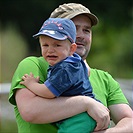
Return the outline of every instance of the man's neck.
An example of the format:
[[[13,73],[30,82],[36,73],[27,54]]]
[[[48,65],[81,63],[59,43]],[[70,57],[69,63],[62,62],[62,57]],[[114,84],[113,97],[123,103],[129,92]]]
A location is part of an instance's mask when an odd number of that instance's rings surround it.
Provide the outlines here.
[[[84,62],[88,70],[88,74],[90,77],[90,68],[86,60],[84,60]]]

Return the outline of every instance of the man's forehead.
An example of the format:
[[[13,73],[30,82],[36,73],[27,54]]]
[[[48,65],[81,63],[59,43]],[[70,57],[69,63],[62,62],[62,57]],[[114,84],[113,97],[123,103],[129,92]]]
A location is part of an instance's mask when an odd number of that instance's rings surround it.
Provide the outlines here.
[[[80,28],[80,27],[84,29],[91,29],[93,27],[89,25],[76,24],[75,23],[76,28]]]
[[[89,30],[92,26],[91,24],[91,20],[84,14],[80,15],[79,15],[73,18],[72,19],[72,20],[76,26],[80,26],[85,28],[89,28]]]

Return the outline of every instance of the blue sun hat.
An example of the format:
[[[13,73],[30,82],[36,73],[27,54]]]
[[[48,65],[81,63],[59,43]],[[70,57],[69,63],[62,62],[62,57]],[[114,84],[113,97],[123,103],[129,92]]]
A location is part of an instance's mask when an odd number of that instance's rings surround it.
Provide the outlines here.
[[[33,37],[37,37],[41,35],[45,35],[53,38],[59,40],[64,40],[68,39],[71,43],[75,43],[76,39],[76,29],[75,25],[72,20],[64,18],[50,18],[46,20],[43,24],[41,28],[37,34],[33,35]]]

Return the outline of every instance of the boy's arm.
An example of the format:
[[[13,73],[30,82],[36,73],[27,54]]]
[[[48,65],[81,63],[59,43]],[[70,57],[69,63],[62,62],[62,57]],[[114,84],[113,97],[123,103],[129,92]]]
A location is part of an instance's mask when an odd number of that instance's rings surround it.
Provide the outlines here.
[[[39,77],[36,77],[36,79],[32,73],[29,74],[31,75],[26,74],[22,77],[23,81],[19,83],[24,85],[35,94],[42,97],[47,98],[53,98],[56,96],[45,86],[47,85],[38,83],[39,79]]]

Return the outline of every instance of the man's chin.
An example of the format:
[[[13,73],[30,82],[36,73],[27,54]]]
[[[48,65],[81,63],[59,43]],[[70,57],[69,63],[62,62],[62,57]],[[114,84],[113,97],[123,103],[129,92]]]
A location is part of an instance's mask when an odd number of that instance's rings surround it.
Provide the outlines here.
[[[75,52],[82,58],[84,56],[83,52],[78,52],[80,51],[76,52],[78,51]]]
[[[76,53],[80,55],[81,56],[83,56],[85,52],[85,50],[83,49],[78,49],[77,47]]]

